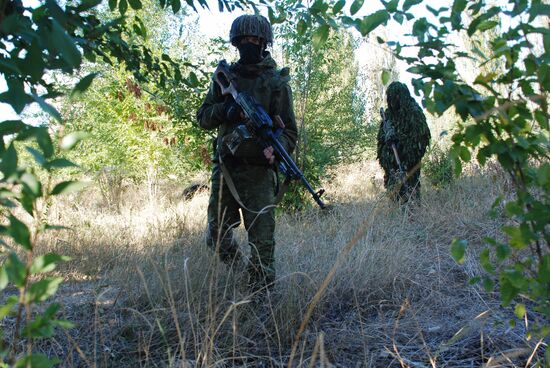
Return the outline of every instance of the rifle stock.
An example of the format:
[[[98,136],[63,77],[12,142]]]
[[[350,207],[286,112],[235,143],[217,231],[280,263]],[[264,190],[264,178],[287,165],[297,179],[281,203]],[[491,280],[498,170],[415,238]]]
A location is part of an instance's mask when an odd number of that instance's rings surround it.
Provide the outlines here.
[[[322,210],[327,207],[321,199],[325,189],[315,191],[307,180],[290,155],[285,149],[278,138],[282,132],[282,128],[278,128],[274,131],[275,127],[271,118],[262,106],[255,101],[253,97],[243,92],[239,92],[232,74],[226,61],[222,60],[218,65],[214,73],[214,80],[219,86],[223,95],[231,95],[235,101],[242,109],[245,115],[252,123],[253,133],[258,139],[263,148],[273,147],[277,163],[280,171],[290,180],[300,180],[310,194]]]

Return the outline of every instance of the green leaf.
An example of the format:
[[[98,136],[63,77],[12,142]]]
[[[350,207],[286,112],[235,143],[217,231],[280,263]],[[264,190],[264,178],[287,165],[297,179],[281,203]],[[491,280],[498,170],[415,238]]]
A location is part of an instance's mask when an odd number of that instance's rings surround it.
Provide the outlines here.
[[[454,13],[459,13],[464,11],[466,7],[467,3],[467,0],[456,0],[453,2],[452,11]]]
[[[381,74],[381,76],[382,82],[384,86],[387,86],[390,80],[391,76],[390,72],[387,70],[383,70]]]
[[[43,166],[46,160],[44,156],[41,152],[37,150],[32,147],[28,147],[27,145],[26,149],[33,157],[39,166]]]
[[[0,290],[4,290],[7,286],[9,282],[9,279],[8,274],[5,268],[4,267],[0,267]],[[6,315],[2,315],[0,312],[0,319],[4,317]]]
[[[471,156],[470,152],[468,148],[464,146],[461,146],[460,149],[459,155],[461,159],[465,162],[469,162],[471,160]]]
[[[388,21],[390,16],[386,10],[380,10],[370,15],[365,17],[364,17],[356,27],[361,34],[365,36],[375,29],[380,25]]]
[[[190,72],[188,77],[187,79],[191,87],[196,87],[200,85],[200,83],[197,76],[194,72]]]
[[[24,59],[19,63],[19,67],[23,73],[30,76],[33,82],[37,82],[41,80],[44,72],[45,64],[43,58],[42,52],[42,48],[40,47],[38,38],[35,38],[32,42]]]
[[[90,184],[89,183],[80,181],[65,181],[60,183],[55,186],[51,193],[53,195],[66,194],[71,192],[78,191]]]
[[[487,20],[482,22],[477,26],[477,30],[482,31],[482,32],[496,27],[499,23],[500,22],[495,21]]]
[[[71,228],[69,227],[58,225],[45,225],[44,228],[44,230],[71,230]]]
[[[297,31],[298,35],[302,35],[306,32],[307,28],[307,23],[302,19],[300,19],[297,24]]]
[[[424,41],[425,38],[427,33],[430,26],[430,24],[426,18],[418,18],[413,25],[412,34],[420,41]]]
[[[69,133],[69,134],[63,137],[61,141],[60,148],[65,151],[73,149],[81,140],[86,139],[89,135],[88,133],[81,131],[77,131],[75,132]]]
[[[403,11],[405,12],[409,10],[412,6],[422,3],[423,0],[405,0],[404,4],[403,5]]]
[[[56,320],[58,321],[54,321],[55,325],[56,325],[64,329],[70,329],[75,327],[75,324],[69,321],[65,320]]]
[[[14,134],[18,132],[27,127],[27,125],[20,120],[8,120],[0,122],[0,136],[2,136]]]
[[[509,242],[512,247],[516,249],[523,249],[527,247],[530,243],[537,239],[536,238],[532,231],[526,223],[523,223],[518,226],[503,226],[502,230],[510,237]]]
[[[337,15],[342,10],[346,3],[346,0],[338,0],[334,5],[332,9],[332,13],[335,15]]]
[[[454,172],[455,177],[459,177],[461,175],[462,171],[462,164],[459,158],[457,157],[456,156],[453,160],[453,164]]]
[[[33,174],[28,172],[25,172],[21,177],[21,181],[25,187],[29,190],[32,195],[36,198],[40,197],[42,194],[42,186],[40,182],[37,177]]]
[[[353,15],[354,15],[360,10],[364,3],[364,0],[354,0],[350,8],[350,14]]]
[[[494,274],[495,270],[494,266],[490,260],[490,256],[489,249],[485,249],[479,254],[480,263],[483,269],[490,274]]]
[[[64,279],[61,277],[57,277],[55,278],[48,278],[38,281],[34,283],[29,287],[25,296],[25,300],[27,303],[42,302],[46,300],[50,297],[55,294],[59,286]]]
[[[506,244],[500,244],[496,246],[496,253],[497,259],[501,262],[505,260],[511,253],[511,251],[510,247]]]
[[[57,120],[61,122],[62,118],[60,114],[57,110],[56,108],[49,104],[40,96],[34,93],[32,93],[32,98],[39,104],[42,109],[50,115]]]
[[[472,277],[469,281],[470,286],[471,285],[475,285],[479,283],[480,281],[481,283],[481,277],[479,276],[474,276],[476,277]]]
[[[47,158],[51,157],[54,153],[54,149],[52,140],[46,127],[39,127],[37,128],[33,128],[32,133],[36,138],[36,140],[42,150],[45,157]]]
[[[10,225],[8,229],[8,232],[15,242],[21,245],[25,250],[32,251],[32,246],[30,236],[30,232],[27,226],[22,222],[14,216],[10,214],[9,219],[10,221]]]
[[[5,151],[1,155],[0,166],[0,170],[4,175],[5,178],[9,177],[17,171],[18,165],[18,157],[17,152],[12,142]]]
[[[548,116],[543,112],[539,110],[536,110],[534,114],[535,114],[535,118],[536,120],[544,130],[548,130],[550,129],[548,121]]]
[[[22,80],[16,79],[7,79],[6,83],[8,87],[8,91],[0,94],[0,102],[3,102],[9,104],[17,114],[21,113],[27,104],[29,104],[33,101],[32,97],[25,93]]]
[[[140,0],[128,0],[129,3],[132,9],[137,10],[142,8],[142,4]]]
[[[323,46],[328,38],[330,30],[330,29],[329,25],[325,24],[320,26],[320,27],[316,29],[312,36],[312,40],[314,47],[318,49]]]
[[[63,59],[71,68],[77,68],[81,65],[82,57],[74,41],[61,26],[56,20],[52,20],[52,35],[54,38],[54,44],[56,48],[60,53]]]
[[[128,5],[127,0],[119,0],[119,4],[118,5],[119,11],[122,16],[124,16],[127,11],[128,7]]]
[[[21,262],[15,253],[10,253],[7,260],[5,262],[3,267],[4,267],[8,275],[9,280],[17,287],[24,287],[25,283],[27,272],[25,265]]]
[[[542,258],[542,260],[539,264],[538,277],[538,281],[546,284],[550,283],[550,253],[546,253]]]
[[[547,192],[550,192],[550,164],[546,163],[544,163],[538,168],[537,175],[537,184]]]
[[[21,205],[29,215],[34,216],[34,203],[36,198],[30,194],[27,190],[23,190],[20,195],[18,199]]]
[[[520,216],[524,214],[523,207],[516,201],[509,201],[504,207],[505,211],[508,216]]]
[[[452,242],[451,247],[451,254],[453,258],[456,262],[460,264],[464,264],[465,260],[465,252],[468,244],[467,241],[463,240],[454,239]]]
[[[550,67],[548,64],[544,63],[540,65],[540,66],[537,73],[539,82],[541,85],[545,90],[549,90],[550,88]]]
[[[100,4],[101,4],[102,0],[83,0],[79,6],[77,7],[78,11],[82,12],[87,11],[96,7]]]
[[[117,0],[109,0],[108,3],[109,7],[111,11],[111,12],[115,10],[117,6]]]
[[[0,319],[2,319],[10,314],[14,307],[17,303],[18,299],[17,295],[11,295],[6,299],[5,304],[0,307]]]
[[[494,290],[494,282],[491,278],[487,277],[484,277],[482,281],[482,285],[485,291],[490,292]]]
[[[181,7],[181,5],[180,0],[170,0],[172,8],[174,14],[177,14]]]
[[[514,297],[518,295],[519,290],[513,286],[511,282],[506,277],[502,277],[501,279],[500,286],[500,292],[502,304],[505,307],[509,305],[510,303],[514,298]]]
[[[391,0],[384,4],[387,11],[391,13],[395,12],[397,11],[397,7],[399,2],[399,0]]]
[[[524,304],[519,303],[517,304],[516,305],[514,311],[515,315],[520,319],[523,319],[526,313],[526,308]]]
[[[47,355],[39,353],[33,353],[32,355],[23,357],[16,362],[15,368],[30,368],[28,367],[37,368],[52,368],[62,362],[56,357],[50,359]]]
[[[99,73],[90,73],[79,81],[72,90],[71,95],[72,96],[80,94],[87,90],[91,84],[93,80],[97,75]]]
[[[55,159],[47,162],[44,164],[44,168],[48,170],[55,169],[73,167],[78,167],[78,165],[69,160],[62,158],[58,158],[60,159]]]
[[[546,17],[550,16],[550,5],[548,4],[541,3],[540,1],[536,3],[534,0],[532,5],[530,11],[529,9],[530,16],[529,21],[533,21],[537,16],[546,16]]]
[[[398,22],[399,24],[403,24],[404,18],[404,17],[403,13],[394,13],[393,16],[394,20]]]
[[[40,256],[34,259],[30,269],[31,274],[35,274],[49,272],[54,270],[59,262],[65,261],[69,261],[70,259],[69,257],[63,256],[54,253],[50,253],[45,255]]]

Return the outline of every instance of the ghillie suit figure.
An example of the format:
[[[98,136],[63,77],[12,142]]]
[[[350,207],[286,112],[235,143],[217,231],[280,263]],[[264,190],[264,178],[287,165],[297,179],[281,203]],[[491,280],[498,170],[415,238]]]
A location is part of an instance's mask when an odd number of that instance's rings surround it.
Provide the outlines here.
[[[404,84],[399,82],[392,82],[389,86],[386,93],[388,107],[385,111],[385,121],[382,121],[378,132],[377,143],[377,158],[384,171],[384,185],[390,194],[390,198],[395,202],[405,203],[411,199],[420,200],[420,162],[425,153],[431,137],[425,116],[420,107],[412,97]],[[400,172],[399,160],[402,166],[404,172]]]

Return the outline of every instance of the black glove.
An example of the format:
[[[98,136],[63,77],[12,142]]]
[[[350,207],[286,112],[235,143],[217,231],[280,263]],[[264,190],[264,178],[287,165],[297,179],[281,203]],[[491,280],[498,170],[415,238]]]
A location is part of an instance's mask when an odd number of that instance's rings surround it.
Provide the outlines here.
[[[391,146],[393,144],[397,145],[398,141],[396,133],[392,125],[388,123],[385,123],[383,128],[384,136],[384,140],[386,144]]]
[[[224,108],[226,120],[231,124],[235,124],[243,121],[243,112],[240,106],[236,103],[232,97],[229,97],[224,104]]]

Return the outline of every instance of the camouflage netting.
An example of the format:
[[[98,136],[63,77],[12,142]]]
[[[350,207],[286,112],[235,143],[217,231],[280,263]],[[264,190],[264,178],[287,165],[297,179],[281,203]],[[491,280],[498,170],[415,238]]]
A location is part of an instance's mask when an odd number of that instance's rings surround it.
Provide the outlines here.
[[[267,45],[273,44],[273,37],[271,25],[267,19],[260,15],[243,15],[236,18],[233,22],[230,31],[230,41],[235,47],[239,38],[246,36],[253,36],[264,39]]]
[[[421,108],[412,97],[404,84],[399,82],[394,82],[389,85],[387,92],[387,99],[388,107],[385,111],[386,117],[391,123],[395,132],[395,139],[399,157],[405,170],[409,171],[420,161],[425,153],[431,137],[429,129],[427,125],[425,116]],[[380,164],[386,173],[387,179],[385,181],[386,187],[390,187],[396,181],[388,174],[399,170],[390,144],[386,142],[384,131],[381,124],[378,134],[377,151],[377,156]],[[414,175],[411,185],[416,185],[420,175]]]

